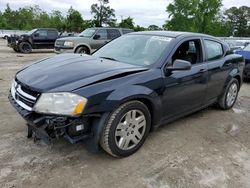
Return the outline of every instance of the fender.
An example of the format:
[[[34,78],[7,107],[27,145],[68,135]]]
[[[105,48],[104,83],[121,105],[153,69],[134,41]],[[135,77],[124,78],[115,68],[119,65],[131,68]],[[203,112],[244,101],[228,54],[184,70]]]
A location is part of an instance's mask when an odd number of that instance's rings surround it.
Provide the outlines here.
[[[157,93],[149,88],[142,85],[132,85],[127,88],[123,88],[118,90],[114,90],[106,99],[100,106],[101,108],[110,109],[109,112],[113,109],[115,109],[122,104],[128,101],[134,100],[138,100],[142,102],[146,105],[148,106],[149,110],[151,113],[152,119],[152,123],[153,127],[161,122],[162,112],[159,110],[163,107],[161,107],[162,104],[161,99]]]
[[[18,45],[23,42],[27,42],[31,44],[30,45],[32,46],[32,49],[34,44],[33,42],[33,38],[32,40],[31,36],[25,35],[21,35],[22,37],[22,39],[19,38],[18,41]]]
[[[91,128],[93,135],[93,137],[88,138],[83,142],[82,143],[87,150],[93,153],[98,153],[100,150],[99,141],[100,143],[101,134],[102,132],[107,119],[109,117],[109,113],[105,113],[99,118],[94,120]]]
[[[241,87],[242,83],[243,83],[243,77],[240,75],[243,75],[243,70],[245,65],[243,57],[238,55],[232,55],[228,58],[232,58],[230,60],[234,65],[237,64],[237,65],[232,68],[229,73],[223,88],[223,92],[232,78],[237,78]]]
[[[80,43],[76,45],[73,50],[75,54],[77,48],[81,46],[85,46],[89,49],[90,53],[94,52],[94,49],[93,51],[89,44],[85,43]]]

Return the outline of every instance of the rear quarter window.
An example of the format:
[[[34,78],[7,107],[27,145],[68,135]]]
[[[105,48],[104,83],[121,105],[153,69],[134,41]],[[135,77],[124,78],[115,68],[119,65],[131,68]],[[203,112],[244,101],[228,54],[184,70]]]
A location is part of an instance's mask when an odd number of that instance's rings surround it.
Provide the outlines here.
[[[209,40],[205,40],[205,47],[207,55],[207,60],[210,61],[216,60],[222,58],[224,53],[223,50],[222,44],[218,42]]]
[[[121,36],[120,32],[118,30],[114,29],[109,29],[107,30],[108,34],[108,38],[112,40],[119,37],[120,36]]]
[[[129,29],[122,29],[122,33],[125,34],[129,33],[134,32],[133,30]]]
[[[48,31],[48,37],[55,38],[58,36],[58,32],[57,31],[49,30]]]

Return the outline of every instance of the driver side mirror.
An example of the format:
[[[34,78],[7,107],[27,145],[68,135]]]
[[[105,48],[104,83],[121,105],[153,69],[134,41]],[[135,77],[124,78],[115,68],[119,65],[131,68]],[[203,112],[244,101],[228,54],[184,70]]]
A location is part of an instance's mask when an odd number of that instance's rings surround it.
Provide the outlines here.
[[[39,37],[39,33],[35,33],[34,35],[35,37]]]
[[[166,66],[166,70],[169,72],[176,71],[181,71],[190,70],[192,65],[191,64],[189,61],[182,60],[180,59],[176,59],[173,64],[173,66],[167,67]]]
[[[97,40],[98,38],[99,40],[101,36],[97,34],[95,35],[94,35],[93,39]]]

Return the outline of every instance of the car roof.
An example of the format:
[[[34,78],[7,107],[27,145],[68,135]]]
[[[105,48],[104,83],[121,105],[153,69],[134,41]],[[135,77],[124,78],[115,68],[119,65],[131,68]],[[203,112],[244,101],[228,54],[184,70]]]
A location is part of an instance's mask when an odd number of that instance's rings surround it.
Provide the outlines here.
[[[129,28],[124,28],[110,27],[92,27],[87,29],[121,29],[130,30],[134,30]]]
[[[175,38],[181,36],[188,36],[205,37],[209,37],[216,38],[214,37],[209,35],[198,33],[187,32],[173,31],[143,31],[139,32],[129,33],[131,35],[135,34],[142,35],[155,35],[162,36],[171,37]]]
[[[33,29],[42,30],[56,30],[57,32],[57,29],[55,28],[35,28]]]

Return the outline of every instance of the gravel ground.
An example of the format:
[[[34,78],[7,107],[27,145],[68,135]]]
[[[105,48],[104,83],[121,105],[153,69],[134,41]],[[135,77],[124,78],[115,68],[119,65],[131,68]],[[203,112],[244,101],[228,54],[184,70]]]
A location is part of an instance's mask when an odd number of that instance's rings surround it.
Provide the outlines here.
[[[36,143],[26,138],[26,127],[25,122],[10,105],[7,98],[10,83],[16,71],[29,62],[35,60],[54,55],[53,51],[35,51],[30,54],[19,54],[6,47],[6,41],[0,40],[0,134],[0,187],[78,187],[146,187],[160,187],[164,188],[175,187],[216,187],[221,188],[225,187],[238,188],[243,187],[250,188],[250,83],[244,83],[239,95],[238,101],[233,109],[228,111],[222,111],[213,107],[204,110],[170,124],[161,127],[151,134],[143,146],[136,154],[124,159],[115,159],[102,152],[98,154],[89,153],[80,143],[73,145],[61,140],[50,147],[41,143]]]

